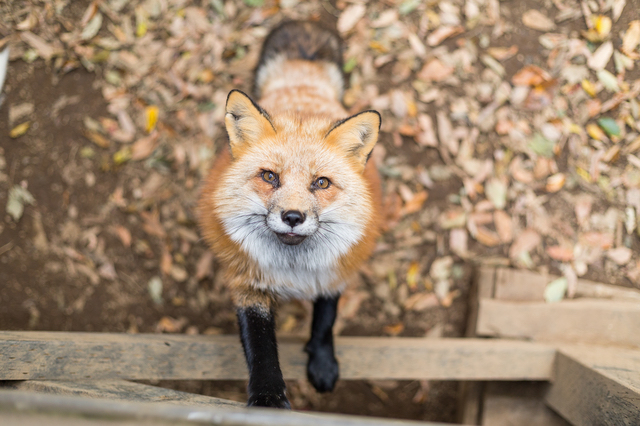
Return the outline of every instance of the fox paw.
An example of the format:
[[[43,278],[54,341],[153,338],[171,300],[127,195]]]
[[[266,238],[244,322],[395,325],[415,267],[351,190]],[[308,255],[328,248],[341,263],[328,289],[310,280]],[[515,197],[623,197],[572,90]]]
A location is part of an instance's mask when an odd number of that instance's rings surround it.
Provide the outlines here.
[[[332,352],[326,351],[310,352],[307,368],[307,376],[310,382],[318,392],[328,392],[333,390],[339,375],[339,367],[336,359]]]
[[[289,401],[284,393],[277,394],[275,393],[261,393],[249,396],[247,406],[266,407],[278,408],[287,409],[292,409]]]

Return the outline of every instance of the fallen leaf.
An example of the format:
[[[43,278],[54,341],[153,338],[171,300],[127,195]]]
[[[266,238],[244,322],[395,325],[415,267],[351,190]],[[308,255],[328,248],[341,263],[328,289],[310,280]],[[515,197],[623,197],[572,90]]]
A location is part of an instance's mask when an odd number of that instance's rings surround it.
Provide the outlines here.
[[[632,256],[632,252],[629,248],[625,247],[619,247],[617,248],[608,250],[606,253],[606,256],[618,265],[625,265],[630,261]]]
[[[102,148],[109,148],[110,144],[110,141],[98,132],[88,130],[84,132],[84,136],[92,142],[98,146]]]
[[[145,109],[145,114],[146,120],[145,131],[150,134],[155,128],[157,123],[159,110],[157,106],[147,106]]]
[[[404,308],[408,310],[419,312],[424,311],[431,308],[438,307],[439,303],[437,296],[433,293],[416,293],[408,298],[404,303]]]
[[[551,80],[551,76],[545,71],[539,67],[534,65],[527,65],[518,71],[512,78],[512,83],[517,86],[534,86],[542,84],[543,82]]]
[[[568,283],[567,278],[561,277],[547,284],[544,291],[544,298],[547,303],[555,303],[561,301],[564,297],[566,293],[568,287]]]
[[[395,323],[397,324],[388,325],[383,327],[383,332],[388,335],[395,336],[396,336],[403,332],[405,327],[403,323]]]
[[[572,261],[574,257],[574,253],[573,249],[569,247],[561,246],[555,245],[557,246],[550,246],[546,248],[546,252],[552,259],[563,262],[568,262]]]
[[[91,39],[97,35],[102,25],[103,17],[101,13],[97,13],[89,22],[82,31],[80,38],[85,41]]]
[[[163,285],[162,281],[160,277],[154,277],[149,280],[148,285],[148,290],[151,298],[156,305],[163,305],[163,300],[162,295]]]
[[[14,185],[9,191],[7,203],[6,207],[6,211],[16,222],[22,217],[24,210],[24,205],[27,204],[32,205],[35,203],[35,199],[31,193],[25,188],[19,185]]]
[[[513,44],[510,48],[502,47],[491,47],[487,49],[487,53],[497,60],[502,61],[510,58],[514,56],[518,53],[518,46]]]
[[[337,22],[337,28],[340,33],[345,33],[349,31],[355,27],[355,26],[366,13],[366,9],[365,5],[361,4],[352,4],[346,8],[340,15]]]
[[[420,211],[428,197],[428,193],[425,189],[413,195],[414,196],[407,202],[406,202],[403,208],[403,215],[410,214]]]
[[[451,229],[449,241],[449,246],[452,252],[462,257],[466,257],[469,253],[468,252],[468,234],[466,229],[461,228]]]
[[[179,333],[187,324],[189,320],[185,317],[181,317],[177,319],[167,316],[163,316],[160,320],[156,326],[156,332]]]
[[[463,32],[464,28],[461,26],[440,26],[427,37],[427,44],[432,47],[439,45],[443,41],[448,38],[454,36]]]
[[[9,135],[12,138],[17,138],[25,134],[29,128],[32,122],[28,121],[15,126],[13,129],[10,130]]]
[[[597,75],[598,79],[602,84],[605,88],[613,92],[619,92],[620,88],[617,80],[615,76],[611,73],[605,69],[597,70]]]
[[[549,18],[536,9],[532,9],[525,12],[522,16],[522,21],[524,25],[530,28],[540,31],[551,31],[556,27],[554,22]]]
[[[628,28],[623,37],[622,42],[621,51],[627,55],[635,59],[638,59],[640,55],[635,51],[636,47],[640,44],[640,20],[635,20],[630,22]]]
[[[515,241],[511,246],[509,250],[509,257],[513,259],[518,259],[524,253],[528,253],[532,250],[537,247],[542,243],[542,239],[540,234],[536,231],[530,228],[526,228],[520,235],[518,235]]]
[[[485,193],[487,197],[493,204],[497,210],[502,210],[506,205],[507,189],[507,185],[503,180],[496,178],[492,178],[486,182],[485,187]]]
[[[548,178],[546,184],[545,188],[547,192],[553,192],[551,193],[558,192],[563,187],[566,181],[566,176],[562,173],[556,173]]]
[[[506,243],[510,243],[513,239],[513,222],[511,217],[507,213],[502,210],[496,210],[494,213],[494,223],[501,242]]]
[[[438,82],[443,80],[447,78],[452,75],[455,69],[452,67],[444,65],[439,59],[435,58],[426,63],[417,75],[417,77],[421,80],[429,82],[433,81]]]
[[[417,287],[417,283],[419,278],[419,271],[420,265],[416,262],[412,262],[409,267],[408,272],[407,270],[406,280],[408,287],[413,290]]]
[[[583,89],[589,96],[594,97],[595,97],[597,92],[596,91],[595,85],[588,80],[587,79],[583,79],[581,83],[581,85]]]
[[[121,225],[114,226],[114,230],[116,234],[122,243],[125,247],[130,247],[132,239],[131,233],[128,229]]]
[[[595,71],[604,69],[610,60],[613,53],[613,42],[609,41],[602,44],[592,55],[588,60],[587,63],[590,69],[597,70]]]
[[[620,128],[615,120],[609,117],[603,117],[598,120],[599,126],[610,136],[620,136],[621,132]]]
[[[501,240],[499,236],[494,232],[482,226],[478,226],[476,230],[475,235],[473,233],[472,235],[478,242],[484,245],[489,247],[493,247],[501,244]]]
[[[142,160],[147,158],[154,152],[158,145],[157,141],[158,139],[158,134],[157,133],[144,137],[136,141],[131,147],[131,155],[130,159],[136,161]]]

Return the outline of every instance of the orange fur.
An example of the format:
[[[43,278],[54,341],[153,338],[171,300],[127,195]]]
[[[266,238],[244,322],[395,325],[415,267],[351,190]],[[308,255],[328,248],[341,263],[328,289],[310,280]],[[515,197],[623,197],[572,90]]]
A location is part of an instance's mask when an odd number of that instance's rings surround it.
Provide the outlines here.
[[[336,126],[336,120],[348,117],[339,100],[340,94],[327,70],[327,64],[300,60],[284,60],[273,78],[263,82],[262,97],[258,102],[270,115],[263,115],[245,95],[233,91],[229,97],[225,122],[230,138],[230,149],[224,149],[217,158],[204,182],[198,207],[198,219],[204,238],[225,269],[227,283],[232,292],[233,300],[237,307],[261,306],[267,309],[272,307],[278,293],[269,289],[276,286],[296,286],[296,283],[276,283],[255,258],[244,249],[241,242],[235,241],[225,227],[225,220],[234,220],[233,204],[242,203],[244,197],[252,197],[267,206],[273,205],[283,210],[293,209],[301,211],[327,211],[338,202],[346,206],[344,215],[362,228],[362,235],[335,263],[335,278],[321,290],[326,293],[339,293],[346,281],[371,254],[380,230],[380,181],[375,165],[366,159],[377,138],[379,116],[371,112],[352,117]],[[282,189],[277,189],[260,176],[263,169],[277,173],[282,182]],[[309,184],[321,176],[329,177],[333,184],[327,189],[309,190]],[[350,199],[361,211],[350,208]],[[308,298],[314,298],[314,290],[309,290]]]

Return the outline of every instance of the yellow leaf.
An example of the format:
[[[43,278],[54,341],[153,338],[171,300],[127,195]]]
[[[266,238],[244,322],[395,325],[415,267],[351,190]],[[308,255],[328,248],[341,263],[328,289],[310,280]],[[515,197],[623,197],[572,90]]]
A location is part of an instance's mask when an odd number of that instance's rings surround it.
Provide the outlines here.
[[[611,20],[608,16],[602,15],[598,15],[593,17],[594,27],[597,32],[601,38],[604,38],[610,34],[612,24]]]
[[[419,277],[419,264],[416,262],[412,262],[407,272],[407,284],[410,289],[415,289],[417,285],[417,281]]]
[[[113,158],[115,165],[119,165],[131,159],[132,155],[132,151],[130,147],[125,147],[113,154]]]
[[[594,97],[596,96],[596,90],[595,85],[585,78],[581,83],[583,89],[589,96]]]
[[[146,122],[146,127],[145,129],[147,133],[149,133],[154,130],[157,123],[158,117],[158,111],[159,111],[157,106],[149,106],[145,108]]]
[[[11,138],[16,138],[26,133],[30,126],[30,121],[27,121],[15,127],[11,130],[9,134]]]
[[[569,128],[570,133],[576,134],[580,135],[582,131],[580,126],[574,123],[572,123]]]
[[[588,135],[592,138],[596,140],[602,141],[606,141],[607,137],[599,126],[593,123],[586,125],[586,128]]]

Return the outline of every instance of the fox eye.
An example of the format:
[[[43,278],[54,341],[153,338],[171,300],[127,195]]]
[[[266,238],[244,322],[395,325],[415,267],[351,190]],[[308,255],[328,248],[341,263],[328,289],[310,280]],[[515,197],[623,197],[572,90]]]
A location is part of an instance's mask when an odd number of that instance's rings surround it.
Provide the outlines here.
[[[272,172],[267,170],[268,171],[263,171],[261,175],[263,180],[269,183],[270,183],[274,184],[277,180],[277,176],[276,174]]]
[[[330,185],[331,182],[330,182],[328,178],[324,177],[320,177],[314,182],[314,186],[321,189],[327,189]]]

